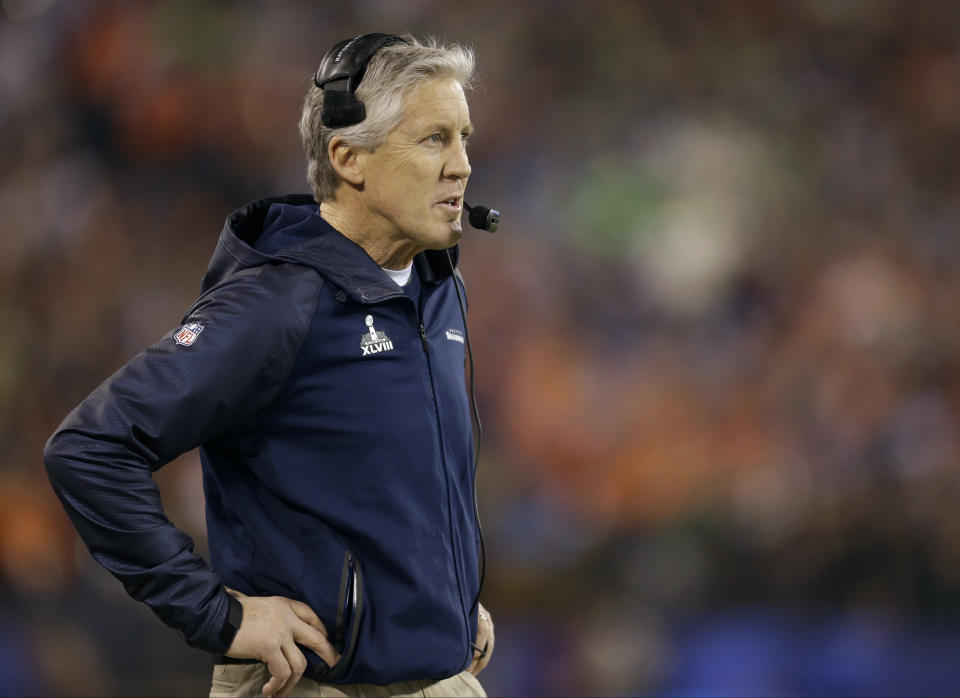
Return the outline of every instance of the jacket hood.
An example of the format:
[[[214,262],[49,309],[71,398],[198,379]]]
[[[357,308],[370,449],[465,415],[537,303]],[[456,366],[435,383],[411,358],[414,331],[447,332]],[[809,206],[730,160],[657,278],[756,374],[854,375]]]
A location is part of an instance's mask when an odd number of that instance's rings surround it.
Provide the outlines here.
[[[360,301],[367,302],[402,293],[373,260],[361,247],[340,233],[319,216],[317,203],[310,194],[294,194],[256,200],[236,210],[227,217],[215,250],[202,282],[201,291],[205,292],[232,275],[244,269],[267,264],[294,263],[310,267]],[[455,267],[458,261],[459,247],[455,245],[447,250],[428,250],[415,256],[414,263],[422,283],[437,284],[452,274],[447,257],[447,251]]]

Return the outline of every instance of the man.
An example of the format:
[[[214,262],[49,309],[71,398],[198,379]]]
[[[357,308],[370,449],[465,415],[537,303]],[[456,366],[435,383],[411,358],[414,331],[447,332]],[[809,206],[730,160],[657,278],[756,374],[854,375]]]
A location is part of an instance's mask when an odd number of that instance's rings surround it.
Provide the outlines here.
[[[486,666],[494,646],[493,624],[478,598],[478,524],[475,518],[471,416],[463,378],[465,329],[454,265],[464,190],[471,171],[465,145],[472,128],[465,96],[474,71],[472,51],[383,35],[364,35],[338,44],[327,56],[304,102],[301,129],[313,194],[256,201],[229,216],[197,298],[180,325],[109,378],[69,415],[47,445],[44,457],[52,484],[93,556],[164,621],[182,632],[188,644],[217,654],[211,695],[332,695],[351,694],[484,695],[475,675]],[[193,552],[193,542],[166,519],[150,473],[179,454],[200,445],[212,567]],[[340,64],[350,66],[350,83],[336,72]]]

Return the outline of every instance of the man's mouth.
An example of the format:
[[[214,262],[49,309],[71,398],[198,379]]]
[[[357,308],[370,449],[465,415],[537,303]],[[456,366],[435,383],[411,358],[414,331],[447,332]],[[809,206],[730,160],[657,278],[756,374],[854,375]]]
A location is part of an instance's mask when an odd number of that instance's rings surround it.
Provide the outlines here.
[[[454,213],[460,213],[462,210],[462,197],[456,196],[438,202],[436,205],[449,212]]]

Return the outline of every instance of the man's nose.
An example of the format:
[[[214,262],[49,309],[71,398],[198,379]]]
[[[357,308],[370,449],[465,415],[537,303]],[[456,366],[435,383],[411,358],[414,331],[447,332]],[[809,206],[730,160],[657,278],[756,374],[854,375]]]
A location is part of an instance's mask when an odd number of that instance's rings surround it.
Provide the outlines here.
[[[462,142],[458,142],[453,147],[444,169],[444,175],[448,177],[453,177],[461,179],[465,179],[469,177],[472,171],[466,151],[466,147]]]

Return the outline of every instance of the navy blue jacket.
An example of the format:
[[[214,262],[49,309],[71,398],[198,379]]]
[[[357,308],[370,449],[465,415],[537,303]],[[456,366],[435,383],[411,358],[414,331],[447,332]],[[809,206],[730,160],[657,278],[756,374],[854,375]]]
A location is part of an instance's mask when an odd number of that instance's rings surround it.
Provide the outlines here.
[[[330,683],[380,683],[451,676],[468,666],[476,624],[478,531],[473,512],[472,428],[464,379],[464,328],[454,284],[462,283],[440,250],[415,257],[418,302],[396,285],[361,248],[326,224],[310,196],[293,196],[254,202],[229,216],[196,301],[177,327],[103,383],[69,415],[47,444],[44,456],[50,481],[93,556],[166,623],[182,632],[188,644],[220,654],[228,649],[220,635],[229,606],[224,584],[250,595],[280,595],[303,601],[318,613],[343,659],[329,668],[309,649],[307,675]],[[200,446],[212,568],[194,552],[192,540],[165,517],[151,473],[180,454]],[[273,238],[260,245],[266,216],[270,215]]]

